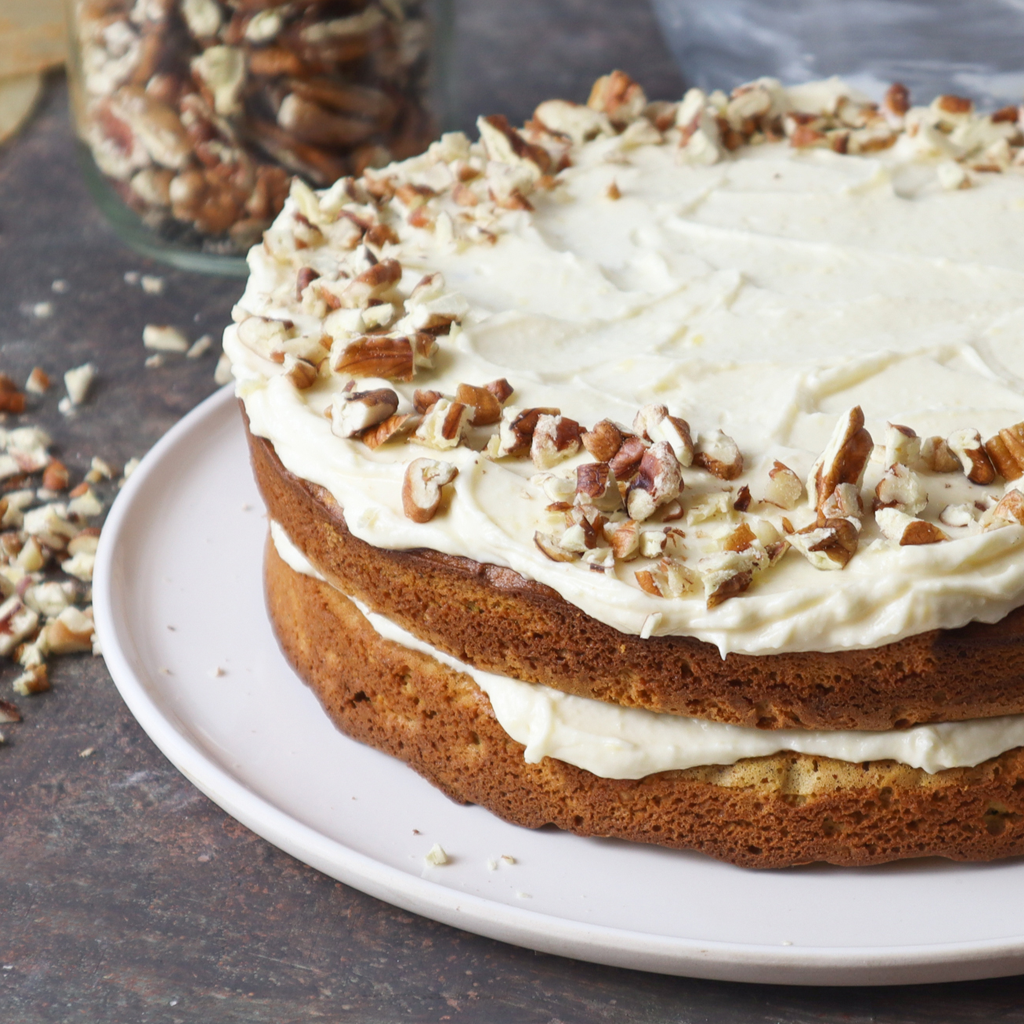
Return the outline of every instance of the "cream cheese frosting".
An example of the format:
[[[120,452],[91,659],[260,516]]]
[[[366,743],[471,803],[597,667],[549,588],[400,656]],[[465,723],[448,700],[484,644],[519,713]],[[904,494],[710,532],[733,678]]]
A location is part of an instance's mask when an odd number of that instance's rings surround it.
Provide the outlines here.
[[[532,764],[551,756],[605,778],[636,779],[658,772],[709,765],[731,765],[742,759],[792,751],[857,763],[890,759],[932,773],[955,767],[970,767],[1024,744],[1024,715],[916,726],[909,729],[881,731],[791,729],[764,730],[619,706],[480,670],[430,646],[350,596],[377,634],[408,649],[419,651],[466,675],[487,695],[498,722],[508,735],[525,747],[524,760]],[[271,535],[277,552],[293,570],[320,580],[324,579],[278,523],[271,520]]]
[[[436,364],[407,384],[362,378],[359,388],[391,386],[409,412],[415,387],[453,394],[458,385],[508,378],[518,407],[555,407],[588,427],[604,417],[629,425],[642,403],[661,402],[703,437],[720,428],[735,439],[744,455],[744,472],[729,487],[750,487],[755,515],[780,527],[783,514],[802,527],[812,512],[789,512],[761,503],[768,469],[779,459],[804,478],[845,410],[860,404],[876,443],[883,442],[887,422],[907,424],[923,436],[976,428],[984,439],[1024,417],[1024,171],[975,175],[971,189],[948,189],[948,154],[906,133],[888,150],[856,156],[768,141],[707,165],[689,160],[674,135],[638,123],[575,145],[553,188],[530,193],[531,210],[490,209],[491,221],[463,224],[465,211],[443,191],[460,162],[493,171],[494,149],[449,135],[423,156],[390,169],[404,180],[440,193],[429,229],[411,225],[399,198],[390,201],[397,242],[382,249],[402,263],[400,290],[407,297],[424,274],[441,272],[446,289],[430,308],[457,313],[460,321],[441,342]],[[843,571],[823,572],[792,552],[746,593],[710,609],[699,594],[670,599],[644,593],[633,578],[643,559],[600,572],[547,559],[532,539],[550,520],[550,497],[530,460],[494,460],[475,443],[438,453],[412,439],[371,450],[359,441],[335,436],[324,414],[349,379],[329,372],[308,389],[296,389],[273,361],[240,342],[237,323],[228,328],[224,342],[253,433],[269,439],[288,470],[328,489],[340,502],[353,535],[382,549],[427,548],[503,566],[549,586],[589,615],[625,633],[688,635],[716,645],[723,654],[870,648],[930,629],[996,621],[1024,601],[1024,528],[945,527],[949,542],[904,548],[883,537],[869,512],[855,556]],[[293,193],[268,242],[249,253],[251,277],[234,315],[291,321],[298,332],[329,335],[337,343],[358,330],[359,310],[319,308],[296,298],[296,264],[334,280],[348,257],[344,194],[337,187],[313,200]],[[745,516],[728,505],[708,513],[703,500],[723,484],[695,466],[682,471],[686,558],[712,552]],[[415,456],[442,458],[460,470],[446,511],[425,524],[402,515],[404,466]],[[1003,493],[1002,481],[982,488],[958,474],[921,473],[931,521],[949,504],[986,505]],[[299,212],[314,218],[328,245],[281,253]],[[879,449],[863,483],[867,502],[885,466]],[[589,458],[583,451],[550,471],[565,478]]]

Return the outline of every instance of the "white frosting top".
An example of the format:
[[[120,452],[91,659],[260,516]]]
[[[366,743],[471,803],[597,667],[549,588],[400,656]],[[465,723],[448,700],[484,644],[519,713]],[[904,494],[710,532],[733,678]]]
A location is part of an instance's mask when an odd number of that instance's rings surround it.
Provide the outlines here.
[[[640,404],[662,402],[701,436],[719,427],[736,440],[744,456],[744,475],[727,485],[695,467],[683,470],[686,559],[713,552],[740,520],[757,517],[779,525],[784,514],[800,529],[814,516],[806,500],[791,513],[759,502],[776,458],[805,478],[844,410],[860,404],[877,446],[884,442],[887,421],[909,425],[923,437],[976,428],[984,439],[1024,417],[1024,171],[974,175],[974,188],[947,190],[941,183],[948,160],[909,135],[878,154],[855,156],[772,143],[746,148],[711,165],[689,163],[672,133],[629,131],[575,145],[555,188],[531,193],[532,212],[488,209],[494,244],[473,241],[443,183],[460,160],[494,169],[483,146],[448,137],[427,155],[388,170],[443,193],[430,202],[437,218],[429,229],[411,226],[397,197],[382,212],[402,241],[383,250],[402,261],[404,296],[426,272],[441,271],[448,290],[435,307],[457,311],[462,321],[441,342],[435,369],[419,369],[412,384],[360,379],[358,388],[393,386],[408,412],[415,387],[453,394],[458,384],[508,378],[518,407],[553,406],[587,427],[606,417],[629,426]],[[944,527],[949,542],[903,548],[882,536],[869,510],[873,489],[885,467],[878,447],[863,486],[868,507],[858,552],[843,571],[820,571],[793,550],[743,594],[708,610],[702,594],[666,599],[643,592],[633,578],[643,559],[595,573],[582,563],[551,562],[533,542],[535,531],[549,529],[551,497],[538,485],[530,459],[491,460],[480,449],[484,439],[439,453],[414,440],[376,448],[334,435],[324,412],[349,378],[325,372],[311,389],[297,390],[273,363],[240,342],[235,324],[224,340],[254,433],[270,439],[286,468],[336,495],[353,535],[382,549],[429,548],[511,568],[550,587],[589,615],[625,633],[689,635],[731,651],[750,653],[875,647],[926,630],[999,619],[1024,601],[1024,528]],[[358,311],[334,311],[295,299],[296,266],[315,266],[327,281],[351,258],[341,244],[281,252],[280,240],[250,252],[251,276],[235,319],[253,315],[292,320],[300,331],[350,338]],[[447,510],[422,525],[403,516],[401,496],[404,467],[417,456],[445,459],[460,469]],[[1003,481],[983,489],[959,474],[922,473],[929,504],[919,515],[934,522],[944,506],[1002,495]],[[745,484],[755,499],[746,516],[729,509],[705,519],[702,497]],[[329,241],[352,226],[323,214],[320,228]],[[552,470],[565,477],[592,457],[582,452]],[[293,197],[277,223],[290,230],[298,208]],[[324,210],[340,206],[337,188],[322,198]],[[551,696],[551,707],[578,700]]]
[[[350,597],[380,636],[427,655],[469,676],[487,694],[499,724],[515,740],[525,746],[525,762],[534,764],[549,756],[607,778],[634,779],[662,771],[708,765],[730,765],[744,758],[764,756],[788,750],[856,763],[889,759],[933,773],[949,768],[972,766],[1024,744],[1024,715],[913,727],[906,730],[877,731],[792,729],[763,730],[614,705],[483,671],[437,650]],[[296,571],[323,579],[278,523],[271,521],[271,533],[279,555]]]

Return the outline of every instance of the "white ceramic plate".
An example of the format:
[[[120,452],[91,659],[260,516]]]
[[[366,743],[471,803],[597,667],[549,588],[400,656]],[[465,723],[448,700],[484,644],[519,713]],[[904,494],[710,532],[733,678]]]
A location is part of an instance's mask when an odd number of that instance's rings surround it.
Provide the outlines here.
[[[265,839],[331,876],[403,908],[470,931],[543,951],[614,965],[691,976],[776,983],[863,984],[962,980],[1024,972],[1024,862],[961,866],[935,859],[859,870],[816,867],[764,872],[740,869],[697,855],[507,825],[478,807],[457,806],[402,764],[340,735],[279,653],[264,611],[260,565],[267,523],[250,472],[240,417],[230,390],[225,388],[188,415],[144,459],[113,507],[100,546],[94,593],[97,626],[109,669],[128,706],[165,756],[214,801]],[[448,852],[448,865],[429,868],[423,857],[435,842]]]

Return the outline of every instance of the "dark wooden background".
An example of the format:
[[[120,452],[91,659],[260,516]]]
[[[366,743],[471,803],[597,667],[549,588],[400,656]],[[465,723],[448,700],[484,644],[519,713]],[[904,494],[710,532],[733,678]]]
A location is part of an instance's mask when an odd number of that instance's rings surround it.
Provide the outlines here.
[[[1024,983],[1019,979],[901,989],[804,989],[694,981],[611,969],[517,949],[412,916],[333,881],[267,844],[212,805],[164,759],[126,711],[100,659],[79,656],[54,663],[52,692],[20,701],[26,721],[3,728],[10,741],[0,749],[0,1023],[177,1024],[295,1024],[312,1021],[550,1024],[588,1021],[738,1024],[1024,1022]],[[196,363],[171,359],[163,369],[143,369],[142,328],[146,322],[175,322],[192,335],[221,332],[241,284],[157,268],[122,246],[90,203],[78,175],[62,77],[54,76],[36,116],[19,138],[0,149],[0,369],[21,379],[37,362],[56,374],[91,358],[101,370],[92,401],[69,421],[56,412],[57,388],[33,417],[50,428],[77,479],[94,453],[119,464],[143,452],[213,388],[214,352]],[[643,0],[462,0],[459,13],[462,119],[468,126],[477,112],[504,112],[521,121],[543,97],[585,99],[592,78],[613,66],[624,67],[655,96],[677,97],[683,88]],[[129,269],[156,272],[167,281],[163,295],[151,297],[122,279]],[[55,315],[36,319],[29,307],[51,300]],[[9,697],[12,669],[0,668],[0,696]],[[70,285],[65,295],[50,291],[57,277]]]

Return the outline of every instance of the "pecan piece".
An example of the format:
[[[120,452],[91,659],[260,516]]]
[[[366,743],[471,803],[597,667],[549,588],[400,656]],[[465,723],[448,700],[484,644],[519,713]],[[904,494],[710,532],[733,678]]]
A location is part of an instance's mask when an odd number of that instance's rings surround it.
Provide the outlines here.
[[[607,463],[584,463],[576,468],[577,479],[576,494],[578,499],[584,499],[603,511],[616,511],[622,507],[622,498],[615,477]]]
[[[964,429],[955,432],[947,438],[947,443],[951,451],[957,456],[968,479],[977,484],[985,485],[994,481],[996,472],[992,462],[981,440],[980,434],[977,430]]]
[[[1002,429],[985,443],[985,448],[997,472],[1008,481],[1014,481],[1024,476],[1024,421],[1011,427]]]
[[[501,404],[495,395],[485,387],[480,387],[464,384],[459,384],[455,394],[456,401],[473,408],[473,414],[470,423],[474,426],[490,425],[499,422],[501,418]]]
[[[424,416],[414,435],[415,439],[428,446],[442,450],[457,447],[467,431],[472,414],[472,407],[457,401],[453,402],[443,398],[436,402]]]
[[[585,448],[598,462],[608,462],[616,455],[623,443],[623,434],[612,421],[605,419],[597,423],[592,430],[584,432],[581,436],[581,440]]]
[[[695,464],[706,470],[719,479],[730,480],[737,478],[743,471],[743,458],[734,440],[718,428],[710,434],[700,438],[699,450],[693,460]]]
[[[793,510],[799,502],[804,490],[803,485],[796,473],[776,459],[769,471],[769,479],[764,494],[764,501],[786,510]]]
[[[920,461],[930,471],[940,473],[955,472],[961,468],[960,461],[950,448],[945,439],[935,436],[920,440]]]
[[[788,536],[789,544],[819,570],[840,570],[844,568],[856,552],[859,545],[859,533],[855,524],[846,518],[833,519],[821,517],[817,522]]]
[[[622,481],[630,480],[638,471],[647,447],[639,437],[629,436],[623,440],[618,450],[610,460],[609,464],[617,480]]]
[[[397,394],[392,389],[377,389],[364,392],[347,392],[336,396],[330,407],[331,429],[336,436],[343,438],[351,438],[359,435],[364,431],[384,421],[396,412],[399,402]]]
[[[530,452],[533,463],[540,469],[546,469],[575,454],[580,449],[580,427],[576,421],[558,415],[542,414],[537,420],[532,434]]]
[[[887,466],[892,466],[898,463],[911,468],[921,459],[921,440],[912,428],[898,424],[888,423],[887,428],[884,460]]]
[[[402,495],[404,515],[416,523],[428,523],[437,513],[442,497],[442,488],[453,481],[458,474],[458,468],[450,463],[427,458],[417,458],[409,464],[404,475]]]
[[[879,527],[886,538],[902,546],[931,544],[949,540],[948,535],[938,527],[923,520],[915,518],[894,508],[884,508],[876,511],[875,517]]]
[[[1006,493],[996,506],[992,510],[992,517],[1009,522],[1015,522],[1024,526],[1024,495],[1018,489],[1012,489]]]
[[[900,83],[893,83],[886,92],[883,103],[887,110],[898,117],[907,113],[910,108],[910,93],[906,86]]]
[[[616,69],[611,74],[600,77],[595,81],[586,105],[592,110],[605,113],[613,125],[621,129],[642,115],[647,105],[647,99],[641,87],[628,74]]]
[[[843,415],[838,422],[831,438],[822,455],[813,466],[808,484],[808,491],[814,496],[816,509],[820,511],[824,503],[840,483],[850,483],[860,488],[867,461],[873,448],[871,436],[864,426],[864,416],[861,408],[856,406]]]
[[[430,390],[416,389],[414,392],[413,403],[415,411],[421,415],[427,413],[433,406],[438,401],[444,397],[441,392],[434,390]]]
[[[344,346],[332,362],[332,368],[335,372],[356,377],[376,377],[406,381],[414,377],[414,352],[410,340],[404,337],[394,338],[378,336],[359,336]]]
[[[400,438],[408,434],[419,422],[419,418],[412,414],[394,414],[385,419],[378,424],[364,431],[360,436],[363,443],[372,450],[391,440]]]
[[[875,489],[876,501],[875,508],[896,508],[910,515],[916,515],[927,506],[928,496],[924,489],[918,476],[901,463],[894,463],[882,476]]]
[[[503,409],[498,433],[491,438],[487,448],[488,454],[493,458],[510,457],[523,457],[530,454],[533,435],[540,417],[545,415],[555,417],[560,416],[560,410],[555,408],[537,407],[523,410],[513,406]]]
[[[506,163],[514,163],[528,162],[533,165],[532,175],[537,178],[551,169],[551,157],[547,150],[540,146],[527,142],[516,129],[511,126],[504,115],[493,115],[480,118],[478,123],[481,133],[481,138],[491,159]]]
[[[560,543],[560,539],[553,534],[537,531],[534,535],[534,542],[544,555],[553,561],[560,562],[570,562],[578,559],[578,553],[564,549]]]
[[[631,519],[640,522],[650,517],[658,507],[677,498],[684,487],[679,463],[670,445],[665,442],[658,442],[644,452],[636,476],[627,489],[626,496],[627,511]]]
[[[670,415],[665,405],[647,404],[639,410],[634,421],[634,432],[652,442],[664,441],[671,446],[681,466],[688,467],[694,462],[694,446],[688,422],[680,418]]]

